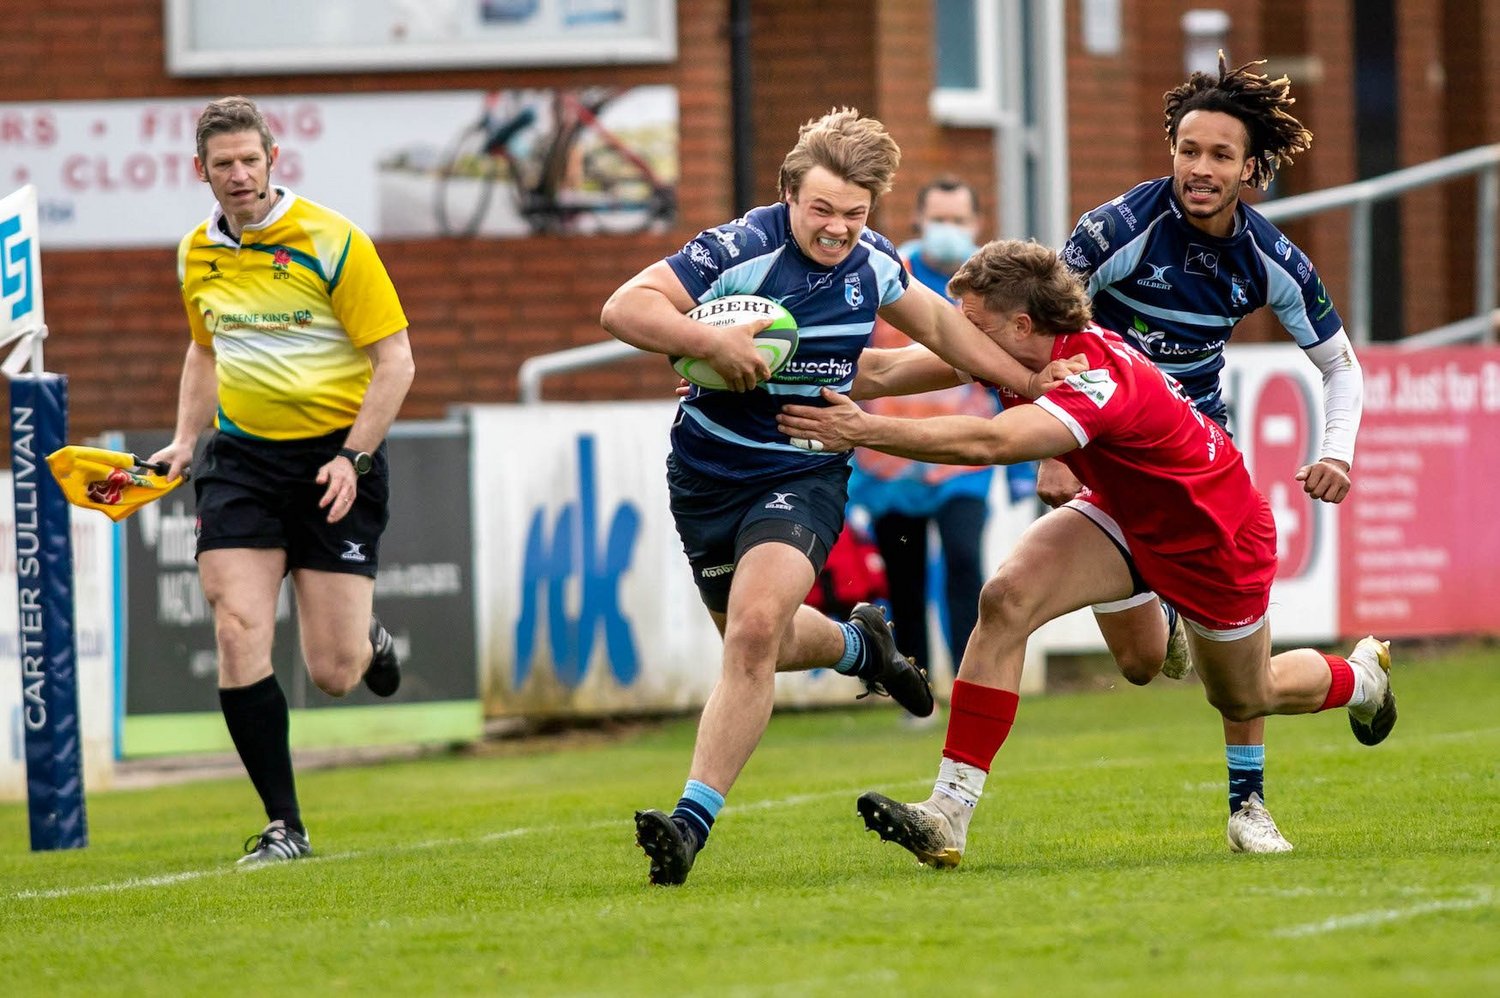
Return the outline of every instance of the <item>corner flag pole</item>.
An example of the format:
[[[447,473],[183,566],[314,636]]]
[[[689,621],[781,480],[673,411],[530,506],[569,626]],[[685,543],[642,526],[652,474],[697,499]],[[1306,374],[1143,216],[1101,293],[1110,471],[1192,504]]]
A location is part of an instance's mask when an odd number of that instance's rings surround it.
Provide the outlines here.
[[[62,375],[45,373],[42,344],[47,334],[43,313],[36,189],[29,185],[0,200],[0,348],[11,347],[0,368],[10,381],[11,460],[16,524],[15,534],[19,616],[18,638],[31,845],[33,851],[86,847],[87,829],[83,784],[82,733],[78,708],[70,513],[58,484],[44,467],[44,456],[67,444],[67,379]]]

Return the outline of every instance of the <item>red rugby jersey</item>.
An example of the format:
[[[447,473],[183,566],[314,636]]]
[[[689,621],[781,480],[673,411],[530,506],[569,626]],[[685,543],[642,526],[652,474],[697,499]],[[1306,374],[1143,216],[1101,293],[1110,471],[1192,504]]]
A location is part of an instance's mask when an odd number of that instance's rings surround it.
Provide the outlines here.
[[[1092,325],[1079,332],[1055,336],[1053,360],[1083,354],[1089,367],[1041,397],[1035,403],[1066,424],[1081,447],[1058,457],[1082,484],[1106,498],[1122,531],[1158,552],[1191,551],[1218,544],[1234,534],[1260,502],[1241,455],[1218,424],[1195,410],[1177,383],[1114,332]],[[1002,400],[1007,406],[1024,402],[1020,397],[1002,389]]]

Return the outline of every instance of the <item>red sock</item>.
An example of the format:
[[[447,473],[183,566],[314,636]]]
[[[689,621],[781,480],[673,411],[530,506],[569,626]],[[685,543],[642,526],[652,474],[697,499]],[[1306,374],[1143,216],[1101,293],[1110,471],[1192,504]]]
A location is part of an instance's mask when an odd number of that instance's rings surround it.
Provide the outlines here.
[[[1006,739],[1013,725],[1019,701],[1018,693],[957,680],[953,686],[950,704],[950,716],[943,756],[989,772],[994,757]]]
[[[1328,664],[1332,676],[1330,688],[1326,698],[1319,711],[1346,706],[1354,693],[1355,680],[1352,668],[1344,658],[1325,654],[1323,656]]]

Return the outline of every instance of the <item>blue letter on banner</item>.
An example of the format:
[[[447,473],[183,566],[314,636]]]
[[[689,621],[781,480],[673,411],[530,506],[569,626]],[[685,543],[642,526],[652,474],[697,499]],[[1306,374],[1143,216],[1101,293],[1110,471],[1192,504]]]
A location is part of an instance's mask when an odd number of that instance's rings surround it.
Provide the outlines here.
[[[16,523],[16,558],[20,627],[18,636],[22,686],[22,715],[25,732],[31,847],[33,851],[83,847],[88,844],[82,770],[82,736],[77,703],[73,587],[69,509],[56,482],[44,467],[45,455],[65,445],[67,433],[67,379],[57,374],[17,377],[11,381],[12,464]]]

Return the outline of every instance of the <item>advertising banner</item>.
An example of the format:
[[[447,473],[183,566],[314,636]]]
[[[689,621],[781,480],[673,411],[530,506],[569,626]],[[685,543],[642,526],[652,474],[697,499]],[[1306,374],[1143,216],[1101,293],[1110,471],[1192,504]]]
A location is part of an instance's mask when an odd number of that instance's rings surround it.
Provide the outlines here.
[[[467,439],[461,423],[414,423],[395,425],[387,441],[392,469],[390,523],[382,539],[374,609],[395,639],[404,664],[401,690],[389,701],[379,699],[361,685],[343,698],[330,698],[311,684],[303,662],[291,581],[284,581],[277,603],[272,661],[290,707],[324,713],[381,705],[363,725],[368,733],[390,728],[376,740],[389,740],[404,723],[412,740],[430,735],[443,739],[478,734],[477,686]],[[217,652],[211,611],[204,598],[196,569],[194,495],[190,485],[146,507],[123,523],[128,581],[124,599],[126,630],[124,752],[130,754],[217,749],[227,738],[215,716],[204,726],[162,724],[170,715],[217,714]],[[413,729],[391,706],[454,703],[469,703],[468,721],[456,731],[425,721]],[[297,726],[298,745],[359,740],[358,727],[314,722]],[[167,443],[170,433],[159,431],[124,434],[122,448],[146,456]]]
[[[274,95],[257,99],[281,150],[270,180],[343,213],[377,239],[445,236],[513,237],[541,233],[605,233],[665,229],[675,216],[678,108],[675,87],[647,87],[414,92],[354,95]],[[194,168],[196,120],[209,98],[144,101],[70,101],[0,104],[0,178],[38,188],[41,230],[49,248],[172,246],[209,214],[214,199]]]
[[[1347,515],[1342,507],[1308,498],[1294,474],[1319,456],[1324,428],[1321,374],[1299,347],[1289,343],[1247,345],[1226,351],[1225,396],[1230,406],[1232,439],[1244,456],[1253,481],[1269,502],[1276,523],[1278,568],[1272,591],[1270,613],[1273,640],[1279,645],[1295,642],[1320,643],[1337,638],[1339,517]],[[1354,473],[1355,494],[1362,488],[1362,467]]]
[[[85,784],[91,792],[109,788],[112,777],[115,742],[115,681],[117,658],[115,614],[116,528],[103,513],[71,510],[71,545],[73,556],[74,645],[76,650],[77,708]],[[18,596],[14,504],[0,502],[0,622],[0,663],[5,663],[5,680],[0,683],[0,802],[27,799],[26,746],[28,707],[21,680],[23,647]],[[0,491],[13,492],[11,471],[0,471]]]
[[[1471,633],[1500,634],[1500,524],[1494,513],[1500,461],[1500,348],[1453,347],[1419,351],[1367,348],[1359,352],[1365,378],[1364,416],[1356,456],[1355,487],[1343,511],[1340,630],[1351,636],[1373,633],[1383,638]]]
[[[474,455],[474,515],[478,570],[477,593],[485,712],[488,717],[592,715],[687,710],[702,706],[718,674],[722,643],[700,600],[668,510],[665,466],[674,402],[474,407],[469,409]],[[850,703],[863,687],[854,679],[825,670],[777,676],[778,704]]]

